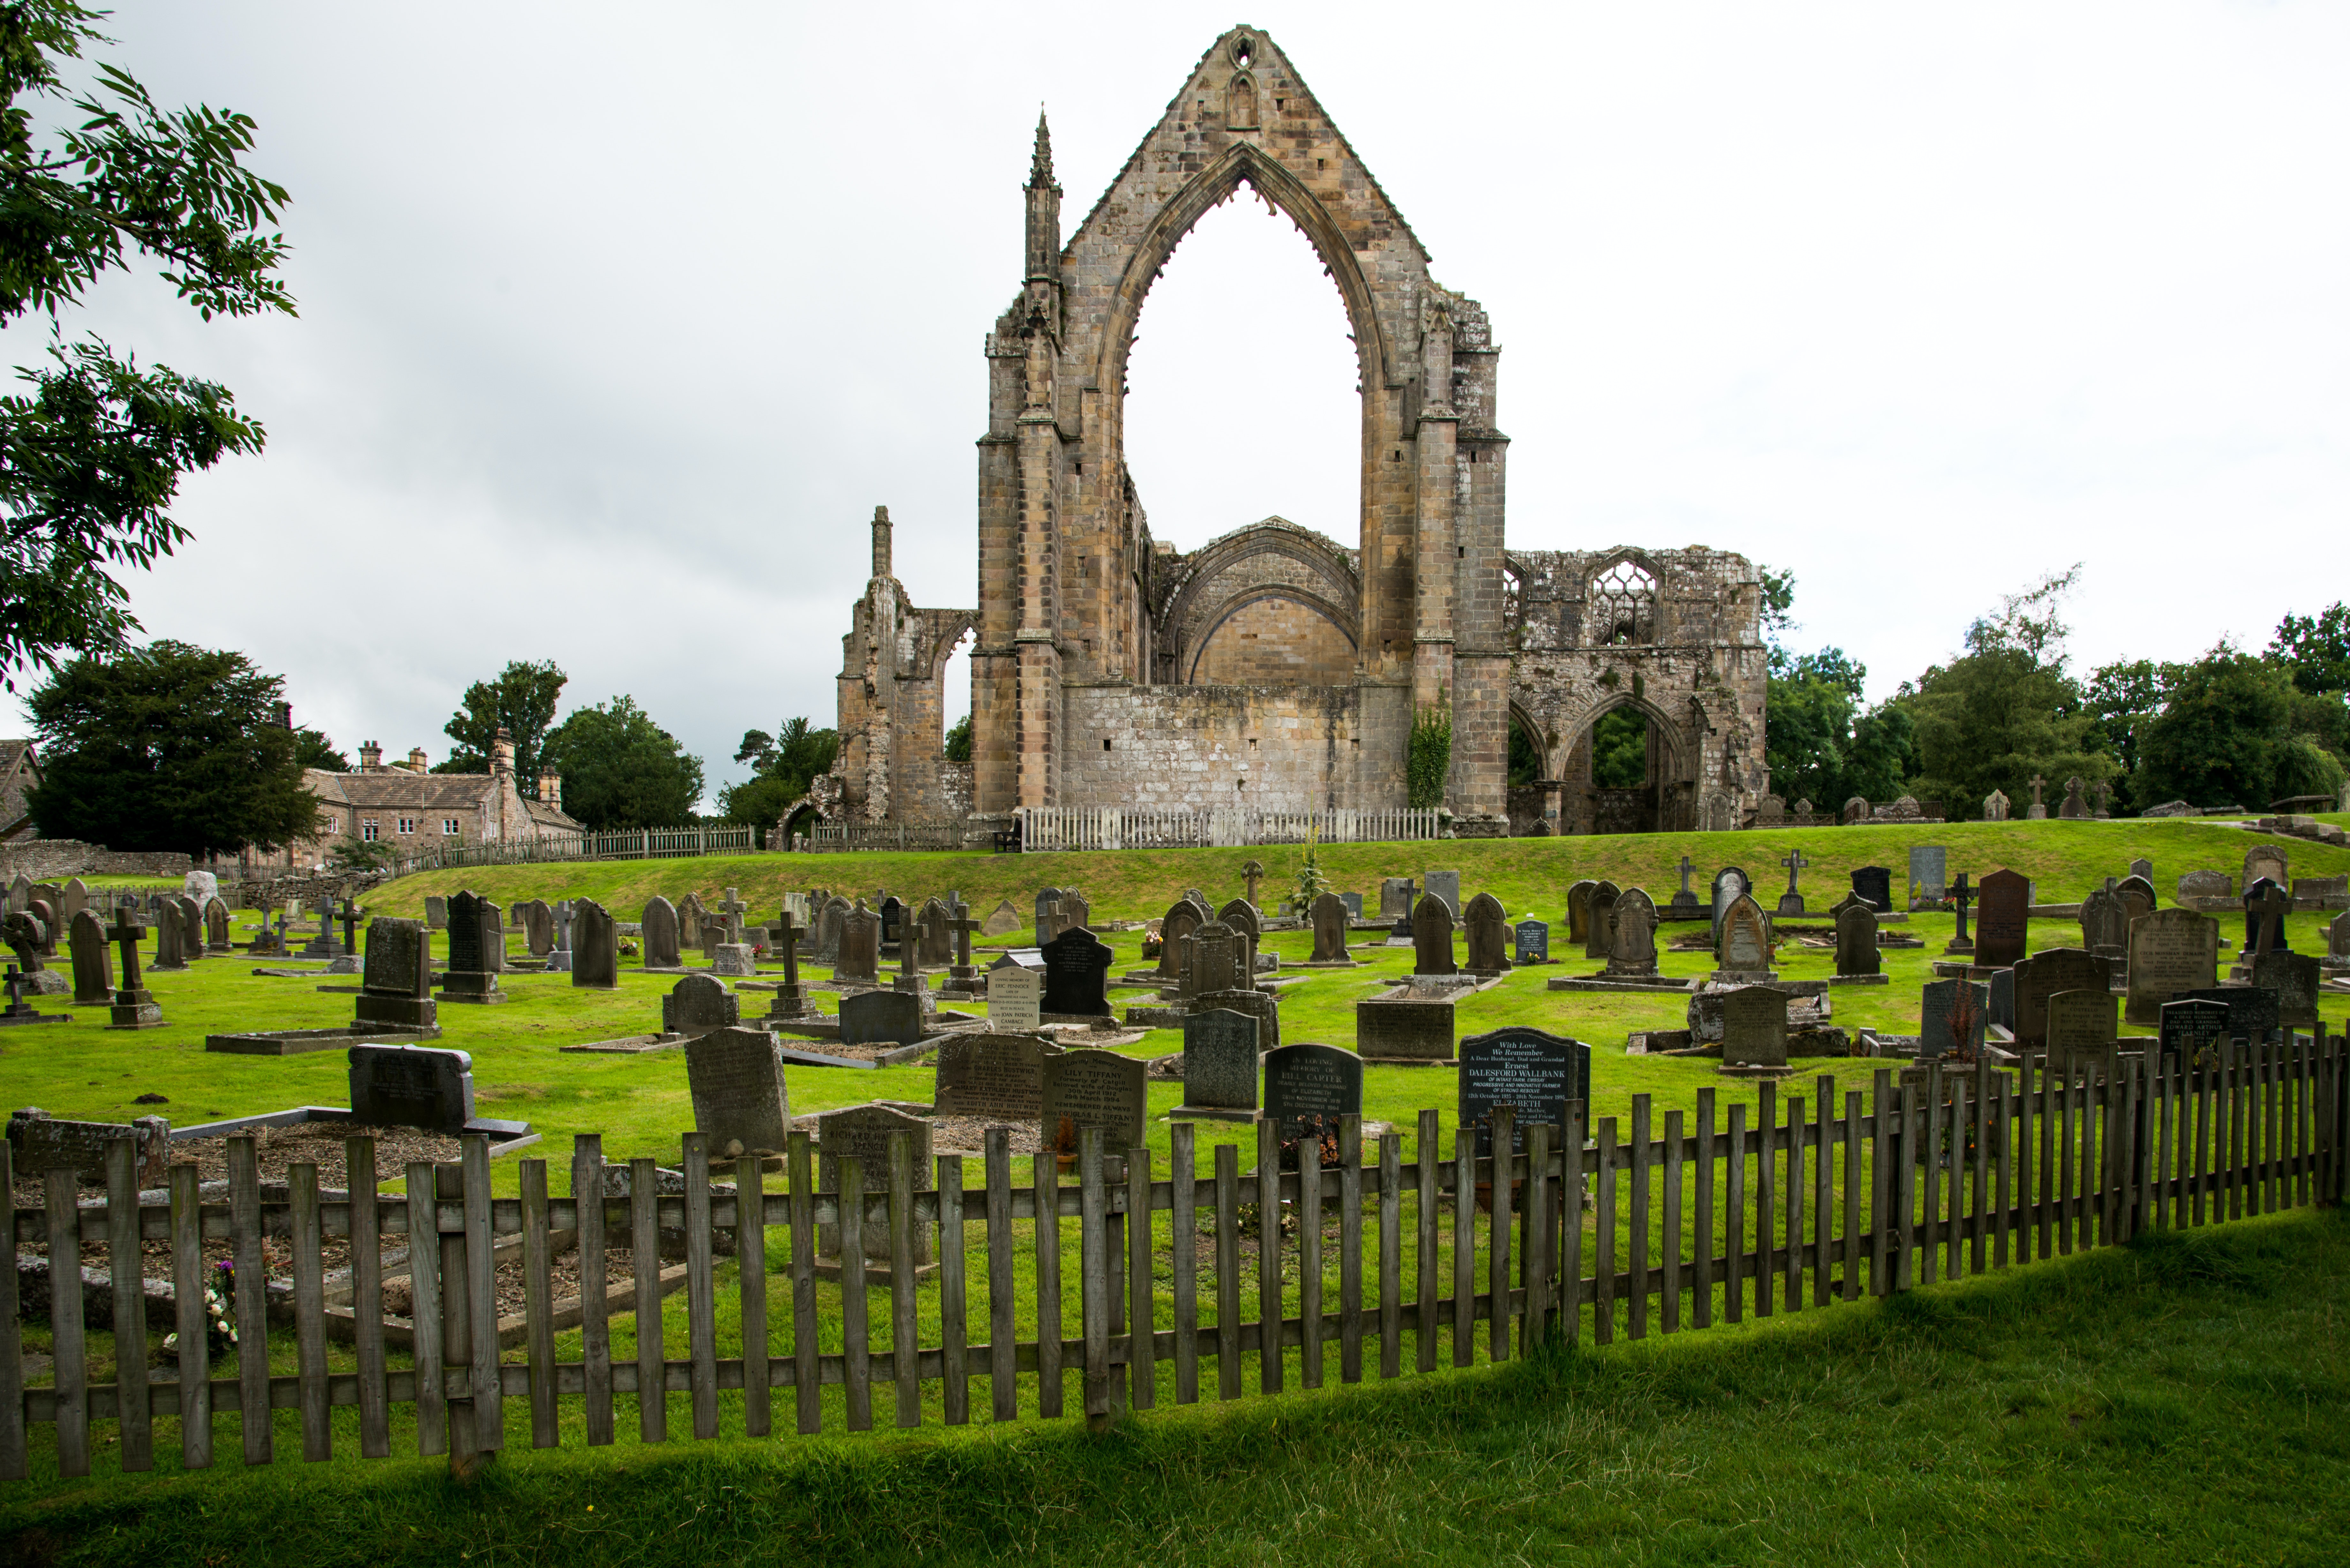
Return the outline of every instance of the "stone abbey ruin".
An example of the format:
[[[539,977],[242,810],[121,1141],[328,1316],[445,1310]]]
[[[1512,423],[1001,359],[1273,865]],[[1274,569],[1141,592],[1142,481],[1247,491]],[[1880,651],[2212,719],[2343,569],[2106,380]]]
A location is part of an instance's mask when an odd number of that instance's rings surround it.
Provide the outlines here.
[[[988,335],[989,418],[978,443],[977,608],[917,607],[892,573],[889,515],[876,509],[871,580],[855,610],[838,682],[838,765],[785,819],[1005,824],[1023,807],[1328,812],[1404,806],[1408,737],[1416,712],[1449,704],[1453,734],[1445,803],[1461,836],[1732,828],[1750,818],[1766,792],[1760,582],[1743,556],[1705,549],[1513,550],[1504,526],[1508,438],[1497,412],[1499,348],[1483,306],[1434,280],[1426,249],[1280,50],[1262,32],[1240,26],[1220,36],[1066,244],[1047,130],[1040,118],[1026,188],[1025,261],[1019,293]],[[1351,320],[1361,393],[1360,535],[1349,545],[1271,516],[1185,554],[1152,538],[1123,439],[1128,358],[1149,289],[1186,233],[1243,184],[1295,222],[1326,266]],[[1596,786],[1590,738],[1595,721],[1628,705],[1647,721],[1647,778],[1638,788]],[[943,754],[942,670],[970,638],[972,762]],[[1510,787],[1512,727],[1541,762],[1536,783]]]

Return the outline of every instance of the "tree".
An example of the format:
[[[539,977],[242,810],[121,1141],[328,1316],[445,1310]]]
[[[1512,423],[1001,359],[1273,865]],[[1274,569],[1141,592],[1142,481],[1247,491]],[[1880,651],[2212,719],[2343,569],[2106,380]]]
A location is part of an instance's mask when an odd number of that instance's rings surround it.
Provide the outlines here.
[[[1592,783],[1597,788],[1638,788],[1648,781],[1647,719],[1637,709],[1622,705],[1601,715],[1591,726]]]
[[[1543,752],[1513,714],[1509,722],[1508,739],[1507,785],[1513,788],[1532,787],[1545,775]]]
[[[2143,659],[2104,665],[2095,670],[2084,694],[2084,708],[2095,721],[2095,734],[2102,748],[2111,753],[2124,774],[2135,780],[2140,763],[2140,736],[2160,710],[2164,691],[2178,667]],[[2140,808],[2156,801],[2133,798],[2131,804]]]
[[[276,847],[317,832],[317,802],[303,787],[296,735],[276,720],[282,680],[257,670],[243,654],[160,640],[143,649],[108,658],[85,657],[63,665],[28,697],[27,704],[42,744],[43,779],[27,804],[44,837],[83,839],[120,851],[178,851],[198,858],[254,846]]]
[[[543,760],[563,775],[565,810],[591,830],[674,826],[691,821],[703,787],[703,763],[683,749],[626,694],[601,704],[577,709],[544,737]]]
[[[539,662],[510,661],[495,681],[473,683],[463,695],[464,707],[444,725],[444,732],[457,743],[447,759],[432,771],[445,774],[475,774],[490,772],[492,751],[499,728],[505,728],[514,745],[515,774],[523,794],[535,796],[545,744],[567,677],[552,660]]]
[[[65,656],[123,655],[140,625],[111,567],[145,568],[192,537],[167,511],[182,475],[264,446],[263,425],[239,412],[227,388],[139,361],[93,337],[65,342],[57,319],[109,272],[135,270],[132,254],[161,263],[160,275],[204,317],[295,310],[277,272],[287,247],[272,227],[288,194],[241,165],[255,130],[251,118],[203,107],[163,111],[137,81],[111,64],[97,67],[97,87],[75,96],[59,80],[57,65],[107,39],[93,26],[101,14],[68,0],[21,0],[0,10],[0,326],[38,310],[52,318],[47,365],[16,369],[26,389],[0,401],[0,683],[12,691],[18,670],[55,671]],[[68,122],[36,138],[36,119]]]
[[[1766,681],[1765,755],[1773,790],[1791,803],[1806,798],[1829,810],[1855,792],[1846,786],[1846,767],[1855,720],[1859,711],[1865,668],[1833,647],[1810,654],[1789,656],[1774,646]]]
[[[2288,728],[2292,714],[2291,677],[2285,670],[2221,641],[2200,659],[2178,669],[2166,687],[2161,711],[2146,725],[2140,742],[2142,774],[2133,791],[2143,801],[2183,799],[2198,806],[2241,805],[2259,808],[2276,797],[2281,752],[2293,738]],[[2294,762],[2295,777],[2306,777],[2310,761],[2303,756]]]
[[[2337,601],[2314,617],[2283,616],[2265,656],[2288,670],[2294,687],[2305,693],[2339,693],[2350,688],[2350,607]]]
[[[330,739],[320,731],[307,728],[296,730],[296,760],[298,766],[338,773],[347,773],[351,770],[347,756],[335,748]]]
[[[835,730],[812,728],[809,720],[803,715],[785,722],[775,737],[758,730],[745,732],[733,761],[753,763],[754,777],[721,790],[718,801],[725,820],[770,826],[777,822],[785,809],[807,793],[815,778],[831,769],[837,754],[838,736]],[[968,760],[968,719],[961,726],[965,741],[964,760]],[[948,751],[951,757],[953,732],[948,735]]]
[[[972,761],[972,717],[967,711],[945,733],[943,750],[946,760],[956,763],[968,763]]]

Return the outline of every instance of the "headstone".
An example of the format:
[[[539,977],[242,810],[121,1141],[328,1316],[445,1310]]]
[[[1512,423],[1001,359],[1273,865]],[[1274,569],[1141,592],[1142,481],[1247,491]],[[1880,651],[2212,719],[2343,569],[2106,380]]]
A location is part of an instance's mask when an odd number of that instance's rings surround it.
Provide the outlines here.
[[[1089,1126],[1104,1128],[1104,1152],[1122,1156],[1144,1143],[1147,1111],[1146,1070],[1142,1061],[1102,1050],[1079,1050],[1046,1057],[1042,1064],[1040,1135],[1045,1147],[1068,1155],[1079,1150],[1079,1134]],[[1073,931],[1064,935],[1091,940],[1089,933]]]
[[[2046,998],[2044,1045],[2053,1064],[2082,1064],[2094,1060],[2114,1046],[2117,1036],[2116,999],[2106,987],[2054,992]]]
[[[473,1118],[473,1090],[470,1055],[463,1051],[394,1045],[359,1044],[348,1049],[349,1095],[353,1122],[364,1126],[406,1127],[451,1135],[460,1134]]]
[[[1735,867],[1726,867],[1717,872],[1711,882],[1710,904],[1712,939],[1718,949],[1721,940],[1721,927],[1728,909],[1739,898],[1749,893],[1752,883],[1742,869]]]
[[[1891,909],[1890,880],[1889,868],[1878,866],[1868,866],[1855,869],[1851,874],[1851,886],[1855,894],[1866,900],[1880,914]]]
[[[2219,1045],[2229,1038],[2230,1009],[2223,1003],[2211,1001],[2187,1000],[2168,1002],[2160,1007],[2158,1027],[2159,1050],[2165,1057],[2178,1057],[2189,1071],[2204,1070],[2220,1065]]]
[[[1111,949],[1081,927],[1071,927],[1043,947],[1045,988],[1043,1008],[1045,1014],[1069,1017],[1094,1017],[1107,1015],[1106,977],[1114,955]]]
[[[1034,1032],[1041,1026],[1044,980],[1041,971],[1014,964],[990,971],[987,996],[991,1026],[998,1030]]]
[[[956,1033],[942,1037],[936,1059],[934,1112],[941,1116],[965,1116],[980,1118],[991,1125],[1036,1127],[1042,1115],[1042,1063],[1061,1049],[1031,1032],[1004,1033],[999,1023],[995,1033]]]
[[[1516,923],[1513,929],[1515,949],[1515,962],[1521,965],[1548,962],[1549,924],[1537,919],[1528,919]]]
[[[1981,1059],[1990,1009],[1990,986],[1962,979],[1949,979],[1927,982],[1922,989],[1918,1059],[1932,1060],[1954,1054],[1967,1061]]]
[[[1076,888],[1063,889],[1058,929],[1065,930],[1075,929],[1090,929],[1090,902]]]
[[[1360,999],[1356,1005],[1356,1034],[1357,1052],[1366,1059],[1439,1063],[1455,1059],[1455,997],[1450,992],[1421,993],[1406,987],[1397,992]]]
[[[1788,884],[1777,903],[1776,913],[1783,917],[1802,916],[1805,911],[1804,902],[1799,889],[1798,879],[1800,872],[1814,863],[1804,857],[1798,846],[1779,862],[1788,872]]]
[[[161,1011],[151,992],[144,988],[138,961],[137,947],[144,933],[128,907],[117,909],[115,922],[107,933],[109,940],[120,949],[120,979],[110,1003],[109,1029],[140,1029],[162,1026]]]
[[[982,927],[983,935],[1000,936],[1014,932],[1020,929],[1024,922],[1017,908],[1008,899],[1003,899],[985,919]]]
[[[228,953],[234,950],[231,934],[230,912],[224,901],[215,896],[204,908],[203,914],[206,950],[214,953]]]
[[[1330,892],[1324,892],[1316,897],[1310,909],[1315,941],[1312,963],[1343,963],[1350,961],[1347,943],[1349,926],[1349,911],[1343,898]]]
[[[910,1045],[927,1037],[920,998],[911,992],[894,990],[860,992],[843,998],[838,1011],[841,1044]]]
[[[2331,967],[2350,967],[2350,909],[2336,915],[2327,925],[2328,943],[2327,956]]]
[[[1363,1062],[1354,1054],[1329,1045],[1302,1043],[1268,1051],[1263,1059],[1264,1117],[1274,1124],[1280,1143],[1293,1147],[1311,1137],[1323,1146],[1325,1169],[1338,1163],[1337,1135],[1344,1116],[1362,1114]]]
[[[1505,908],[1490,892],[1482,892],[1468,903],[1464,916],[1467,953],[1466,968],[1474,974],[1498,974],[1511,968],[1507,955],[1508,922]]]
[[[1846,907],[1836,918],[1836,962],[1838,977],[1856,977],[1880,974],[1882,968],[1877,913],[1861,901]]]
[[[2090,950],[2118,957],[2125,950],[2126,935],[2126,910],[2119,896],[2105,888],[2095,888],[2085,897],[2079,906],[2078,918],[2082,931],[2082,946]]]
[[[714,977],[705,973],[692,973],[679,981],[662,1000],[662,1033],[696,1036],[715,1029],[740,1024],[739,999]]]
[[[1407,917],[1410,914],[1417,892],[1416,880],[1411,877],[1386,877],[1381,882],[1379,914],[1382,919],[1394,919]]]
[[[1451,909],[1438,894],[1424,893],[1412,911],[1416,975],[1449,975],[1460,972],[1453,950],[1453,925]]]
[[[2163,1005],[2183,992],[2216,987],[2219,925],[2215,919],[2192,910],[2176,907],[2153,912],[2131,923],[2127,942],[2126,1021],[2139,1025],[2159,1023]]]
[[[2248,959],[2261,951],[2289,950],[2284,918],[2290,909],[2291,898],[2278,880],[2263,877],[2248,884],[2243,899],[2244,916],[2243,954]]]
[[[1939,903],[1943,896],[1946,883],[1947,846],[1920,845],[1911,846],[1908,851],[1908,880],[1915,898],[1928,904]]]
[[[1230,927],[1242,939],[1245,950],[1242,981],[1237,989],[1253,989],[1262,936],[1262,922],[1254,905],[1235,898],[1217,912],[1216,919]]]
[[[1440,898],[1456,919],[1460,918],[1463,908],[1460,888],[1460,873],[1456,870],[1430,871],[1426,874],[1425,893]]]
[[[834,980],[838,982],[878,983],[881,926],[879,917],[865,909],[861,898],[841,922],[838,949],[834,969]]]
[[[2272,990],[2253,986],[2224,986],[2185,994],[2176,1000],[2211,1002],[2229,1009],[2227,1030],[2230,1038],[2247,1041],[2268,1040],[2280,1027],[2278,993]]]
[[[1625,890],[1616,900],[1613,910],[1611,948],[1606,972],[1611,976],[1630,979],[1654,978],[1658,974],[1655,939],[1658,914],[1645,891],[1637,888]]]
[[[1566,940],[1570,946],[1586,942],[1587,939],[1589,916],[1589,901],[1597,886],[1596,881],[1583,879],[1572,884],[1567,893]]]
[[[1787,1063],[1787,992],[1764,985],[1748,985],[1733,988],[1722,997],[1722,1063],[1725,1067],[1784,1067]]]
[[[439,996],[442,1001],[468,1003],[503,1002],[494,964],[503,968],[503,936],[497,906],[466,889],[451,897],[447,967]]]
[[[612,990],[619,986],[619,927],[610,913],[598,901],[583,898],[575,903],[572,915],[572,986]]]
[[[1273,992],[1263,990],[1202,992],[1189,999],[1184,1005],[1186,1013],[1221,1009],[1241,1012],[1256,1020],[1260,1051],[1282,1044],[1278,1000]]]
[[[552,909],[545,899],[532,898],[516,907],[515,911],[524,926],[527,948],[534,957],[545,958],[555,949],[555,922]]]
[[[1456,1127],[1477,1129],[1480,1157],[1492,1154],[1491,1118],[1494,1109],[1507,1107],[1513,1113],[1513,1153],[1523,1152],[1525,1128],[1539,1124],[1557,1129],[1551,1141],[1555,1149],[1565,1131],[1569,1102],[1589,1102],[1591,1052],[1587,1044],[1520,1024],[1464,1039],[1460,1044]]]
[[[812,961],[830,964],[837,961],[843,929],[853,908],[846,898],[830,896],[818,904],[809,955]]]
[[[679,916],[675,907],[665,898],[656,895],[646,903],[641,915],[640,929],[643,949],[643,967],[650,970],[676,969],[681,967],[681,929]]]
[[[1258,1105],[1259,1022],[1254,1016],[1231,1010],[1213,1008],[1188,1013],[1183,1021],[1184,1107],[1190,1109],[1253,1113]]]
[[[2197,870],[2183,875],[2177,884],[2177,897],[2182,902],[2203,898],[2231,898],[2234,895],[2234,880],[2226,874],[2210,870]]]
[[[553,950],[547,956],[546,969],[548,972],[571,973],[574,969],[574,926],[577,907],[574,900],[565,899],[553,906],[552,916],[555,930]]]
[[[2074,775],[2064,781],[2065,796],[2059,808],[2060,818],[2066,820],[2078,820],[2089,818],[2093,814],[2085,797],[2085,784],[2084,780]]]
[[[1342,892],[1338,895],[1347,909],[1350,921],[1360,921],[1363,918],[1363,897],[1359,892],[1350,890]]]
[[[356,1004],[354,1027],[381,1024],[424,1028],[437,1023],[437,1004],[431,996],[432,970],[429,929],[418,920],[377,918],[367,928],[361,987]]]
[[[1199,906],[1187,898],[1178,898],[1169,909],[1160,922],[1160,951],[1158,972],[1162,979],[1172,981],[1181,980],[1187,961],[1186,945],[1207,918]]]
[[[142,1116],[130,1123],[103,1123],[55,1118],[36,1106],[13,1111],[5,1129],[16,1180],[41,1179],[49,1169],[69,1169],[83,1177],[104,1178],[109,1150],[115,1139],[132,1137],[141,1189],[161,1188],[169,1180],[169,1121],[161,1116]]]
[[[1611,881],[1603,879],[1595,888],[1590,898],[1585,957],[1605,959],[1612,952],[1614,909],[1621,890]]]
[[[787,1147],[791,1122],[785,1080],[775,1036],[764,1030],[730,1026],[714,1029],[685,1042],[686,1074],[696,1130],[704,1135],[712,1157],[730,1158],[745,1152],[777,1153]]]
[[[881,899],[876,910],[880,921],[880,947],[883,953],[896,953],[908,935],[909,911],[904,902],[893,895]]]
[[[1991,972],[1989,982],[1990,1004],[1989,1023],[2008,1032],[2012,1038],[2015,1024],[2015,971],[2012,967],[1999,969]]]
[[[859,1165],[863,1190],[869,1198],[889,1191],[891,1146],[895,1134],[908,1135],[916,1191],[934,1191],[933,1134],[930,1120],[884,1106],[868,1105],[824,1113],[817,1119],[817,1188],[820,1192],[839,1192],[841,1162],[854,1158]],[[863,1227],[861,1253],[869,1261],[888,1263],[893,1251],[887,1227],[868,1218]],[[917,1223],[912,1235],[913,1262],[918,1270],[929,1266],[932,1257],[931,1227]],[[837,1258],[842,1250],[838,1225],[818,1225],[818,1251],[823,1256]]]
[[[428,929],[435,930],[446,929],[448,922],[448,900],[445,897],[430,895],[424,898],[425,917]]]
[[[211,899],[219,896],[217,877],[211,871],[192,869],[183,875],[180,895],[195,902],[200,908]]]
[[[2020,874],[2003,867],[1982,877],[1975,936],[1978,965],[2004,968],[2024,959],[2029,929],[2030,883]]]
[[[952,962],[953,945],[947,907],[934,896],[925,900],[917,916],[919,962],[926,968],[946,968]]]
[[[2289,864],[2286,852],[2282,846],[2270,843],[2262,843],[2247,851],[2243,863],[2241,884],[2248,893],[2257,880],[2264,878],[2273,881],[2281,887],[2289,887]]]
[[[2148,879],[2133,875],[2123,879],[2115,888],[2115,892],[2125,907],[2126,925],[2154,912],[2158,906],[2154,888]]]
[[[2323,970],[2315,958],[2285,950],[2275,950],[2256,955],[2252,962],[2251,982],[2254,988],[2272,992],[2278,996],[2278,1024],[2286,1027],[2309,1027],[2317,1023],[2317,1002]]]
[[[2028,1047],[2038,1047],[2045,1043],[2047,998],[2063,991],[2110,991],[2111,966],[2106,959],[2077,948],[2043,949],[2019,968],[2015,984],[2016,1039]]]
[[[1842,821],[1847,825],[1866,821],[1870,815],[1870,805],[1865,797],[1856,795],[1847,799],[1842,809]]]
[[[1034,919],[1038,945],[1042,947],[1059,932],[1059,902],[1062,898],[1062,890],[1055,887],[1048,887],[1039,890],[1035,897]]]
[[[104,931],[95,913],[86,909],[74,918],[69,929],[68,940],[74,980],[74,1001],[77,1005],[102,1005],[110,1002],[114,987],[111,962]]]
[[[188,963],[185,924],[180,916],[175,900],[163,905],[156,925],[157,940],[155,956],[149,968],[153,972],[175,971],[185,969]],[[36,918],[47,911],[38,911],[36,899]]]
[[[696,892],[689,891],[678,905],[681,950],[699,951],[704,948],[706,941],[706,912]]]
[[[1731,900],[1721,917],[1716,965],[1722,971],[1734,973],[1760,973],[1769,971],[1771,959],[1768,924],[1758,904],[1743,892]]]
[[[56,906],[61,927],[69,931],[73,918],[90,907],[89,888],[79,876],[68,879],[61,890]],[[203,901],[207,906],[217,895],[216,891]]]
[[[2135,858],[2130,862],[2129,870],[2132,877],[2143,878],[2151,885],[2154,875],[2154,867],[2150,860],[2141,857]]]

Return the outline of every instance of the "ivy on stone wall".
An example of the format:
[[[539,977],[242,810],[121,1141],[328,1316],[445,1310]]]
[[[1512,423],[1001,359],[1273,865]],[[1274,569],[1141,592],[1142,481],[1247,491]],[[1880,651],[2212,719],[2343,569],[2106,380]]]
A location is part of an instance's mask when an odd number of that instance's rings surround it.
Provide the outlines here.
[[[1452,719],[1448,698],[1440,693],[1437,702],[1417,712],[1409,739],[1407,769],[1408,805],[1415,809],[1437,808],[1443,802],[1449,770],[1452,732]]]

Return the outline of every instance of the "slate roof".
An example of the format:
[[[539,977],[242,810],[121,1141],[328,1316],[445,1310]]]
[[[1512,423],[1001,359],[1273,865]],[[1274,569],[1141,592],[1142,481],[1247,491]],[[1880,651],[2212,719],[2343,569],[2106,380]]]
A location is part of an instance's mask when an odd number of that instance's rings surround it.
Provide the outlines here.
[[[494,774],[411,773],[400,768],[370,773],[338,773],[317,769],[306,769],[305,784],[322,803],[344,805],[359,811],[479,812],[494,786]],[[582,825],[553,805],[525,798],[522,802],[532,822],[568,831],[583,831]]]

